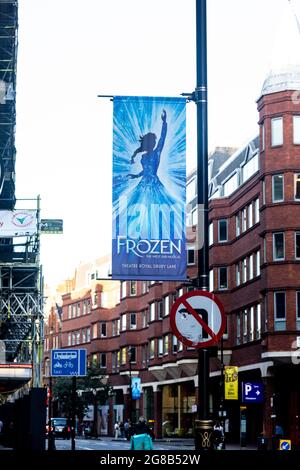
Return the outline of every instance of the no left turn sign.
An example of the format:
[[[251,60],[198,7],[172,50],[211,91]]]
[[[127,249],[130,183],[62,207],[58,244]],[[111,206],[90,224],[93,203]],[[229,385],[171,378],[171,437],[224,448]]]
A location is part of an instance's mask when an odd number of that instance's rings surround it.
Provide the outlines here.
[[[219,341],[225,330],[226,319],[224,309],[222,305],[215,295],[205,291],[196,290],[185,294],[177,299],[173,305],[171,310],[170,317],[171,328],[173,332],[181,342],[188,346],[196,348],[204,348],[215,344]]]

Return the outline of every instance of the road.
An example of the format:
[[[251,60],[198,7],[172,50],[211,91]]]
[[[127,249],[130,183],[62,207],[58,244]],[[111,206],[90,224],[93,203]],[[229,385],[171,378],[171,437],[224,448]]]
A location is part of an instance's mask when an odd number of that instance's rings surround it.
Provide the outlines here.
[[[88,439],[76,438],[75,442],[76,444],[76,450],[96,450],[100,451],[117,450],[130,450],[130,445],[129,441],[113,440],[111,438],[93,439]],[[188,450],[192,451],[195,447],[186,445],[181,441],[177,443],[175,442],[154,442],[154,450]],[[55,442],[56,450],[71,450],[71,440],[56,439]]]

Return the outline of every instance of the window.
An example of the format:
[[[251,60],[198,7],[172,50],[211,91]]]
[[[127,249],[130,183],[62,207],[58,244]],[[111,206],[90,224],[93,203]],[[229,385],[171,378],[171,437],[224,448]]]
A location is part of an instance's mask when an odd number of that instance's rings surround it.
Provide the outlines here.
[[[80,316],[80,303],[77,303],[76,306],[76,313],[77,317]]]
[[[256,200],[255,198],[254,205],[254,224],[258,223],[260,219],[259,206],[259,198],[257,198]]]
[[[121,350],[121,363],[122,365],[126,364],[127,358],[127,354],[126,347],[122,347]]]
[[[239,236],[241,232],[240,219],[240,214],[238,213],[235,217],[236,234],[236,238],[237,237]]]
[[[89,342],[90,342],[91,338],[91,330],[92,329],[88,328],[86,330],[86,341]]]
[[[243,340],[245,343],[248,339],[248,311],[246,310],[244,310],[243,315]]]
[[[227,271],[227,267],[220,267],[219,270],[219,289],[227,289],[228,287]]]
[[[263,122],[260,127],[261,131],[261,151],[264,151],[265,149],[265,125]]]
[[[249,260],[249,280],[253,279],[254,275],[254,256],[252,255],[250,255]]]
[[[176,336],[174,334],[172,337],[172,352],[173,354],[177,353],[178,347],[178,340]]]
[[[84,328],[82,331],[82,343],[86,343],[86,331]]]
[[[178,289],[178,297],[181,297],[182,296],[184,292],[183,293],[183,288],[179,288],[181,289]]]
[[[169,344],[169,336],[167,335],[166,334],[163,338],[163,354],[166,355],[167,355],[169,351],[168,352]]]
[[[212,268],[209,272],[209,289],[211,293],[214,289],[214,272]]]
[[[153,338],[150,342],[149,354],[149,358],[151,359],[155,357],[155,341]]]
[[[300,259],[300,232],[296,232],[295,235],[295,257],[296,259]]]
[[[76,316],[76,306],[74,303],[72,306],[72,318],[75,318]]]
[[[239,286],[240,284],[240,267],[239,263],[236,263],[235,267],[236,279],[236,286]]]
[[[158,355],[161,356],[163,355],[163,338],[159,338],[158,341]]]
[[[299,115],[297,116],[293,116],[293,143],[296,144],[300,144],[300,117]]]
[[[265,179],[263,179],[262,182],[262,202],[264,206],[266,203],[266,186]]]
[[[126,329],[126,314],[122,314],[124,315],[121,315],[121,331],[125,331]]]
[[[158,310],[158,318],[160,321],[163,317],[163,301],[159,301],[157,304]]]
[[[125,298],[127,293],[127,289],[126,291],[127,286],[126,281],[121,281],[121,299]]]
[[[142,311],[142,328],[144,328],[148,326],[147,321],[147,310],[143,310],[145,311]]]
[[[149,291],[148,286],[148,281],[142,281],[142,294],[144,294]]]
[[[70,304],[68,307],[68,319],[71,319],[72,317],[72,307]]]
[[[107,329],[106,324],[107,323],[103,322],[101,323],[100,324],[100,336],[102,337],[106,337],[107,335]]]
[[[278,146],[283,144],[283,119],[282,117],[279,117],[271,119],[271,145],[274,146]]]
[[[296,294],[296,319],[299,323],[300,319],[300,291],[297,291]]]
[[[136,313],[130,313],[130,328],[131,330],[136,329],[137,325],[136,320]]]
[[[228,238],[227,227],[227,221],[226,219],[222,219],[218,221],[218,241],[221,242],[226,242]]]
[[[282,202],[284,199],[284,179],[282,174],[280,175],[274,175],[272,178],[272,202]]]
[[[260,276],[260,251],[259,249],[256,253],[256,276]]]
[[[151,303],[150,304],[150,321],[154,321],[155,319],[155,303],[153,302]]]
[[[274,317],[275,321],[283,321],[286,319],[286,315],[285,296],[285,292],[275,292],[274,295]]]
[[[142,360],[142,364],[147,364],[148,360],[148,348],[147,344],[143,344],[145,345],[142,345],[141,354]]]
[[[76,337],[75,333],[72,333],[72,345],[75,345],[76,343]]]
[[[248,207],[248,226],[249,228],[253,226],[253,204],[251,203]]]
[[[236,320],[236,340],[237,344],[240,344],[241,342],[241,317],[240,313],[237,313]]]
[[[100,353],[100,368],[106,368],[106,353]]]
[[[284,243],[284,233],[274,233],[273,236],[273,260],[277,261],[278,260],[283,260],[285,256]]]
[[[97,354],[93,354],[92,357],[92,364],[95,366],[97,366],[97,363],[98,359]]]
[[[254,307],[251,307],[250,310],[250,337],[250,341],[253,341],[254,339]]]
[[[164,297],[164,316],[168,316],[169,314],[169,296],[165,296],[167,297]]]
[[[295,174],[294,177],[294,199],[296,200],[300,200],[300,174]]]
[[[213,245],[214,240],[213,239],[213,223],[210,223],[209,226],[209,246]]]
[[[247,282],[247,258],[244,258],[242,262],[242,267],[243,277],[243,281],[244,283]]]
[[[230,177],[223,185],[223,193],[224,197],[226,197],[233,193],[238,187],[238,174],[236,173]]]
[[[76,334],[76,345],[80,344],[80,331],[77,331]]]
[[[256,310],[256,339],[260,339],[261,335],[261,306],[262,305],[258,304]]]
[[[258,154],[257,154],[254,156],[249,160],[247,162],[242,168],[242,178],[243,182],[247,181],[250,177],[258,171],[259,167],[259,165]]]
[[[71,333],[69,333],[68,336],[68,346],[71,346]],[[47,347],[46,349],[48,349]]]
[[[134,346],[130,346],[128,350],[128,358],[131,364],[132,363],[136,363],[136,347]]]
[[[195,263],[195,248],[193,247],[188,247],[187,254],[187,265],[194,265]]]
[[[242,232],[243,232],[247,230],[247,210],[245,207],[242,211]]]
[[[135,281],[130,281],[130,294],[131,296],[135,296],[137,292],[137,282]]]
[[[98,325],[96,322],[95,325],[94,323],[92,329],[93,335],[93,339],[97,338],[98,337],[98,333],[97,329]]]

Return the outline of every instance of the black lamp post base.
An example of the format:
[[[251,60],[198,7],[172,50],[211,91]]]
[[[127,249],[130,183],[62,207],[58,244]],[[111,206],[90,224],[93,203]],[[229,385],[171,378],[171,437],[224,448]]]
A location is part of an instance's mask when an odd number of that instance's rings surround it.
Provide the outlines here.
[[[211,420],[196,420],[195,423],[195,450],[202,451],[212,451],[213,449],[213,421]]]

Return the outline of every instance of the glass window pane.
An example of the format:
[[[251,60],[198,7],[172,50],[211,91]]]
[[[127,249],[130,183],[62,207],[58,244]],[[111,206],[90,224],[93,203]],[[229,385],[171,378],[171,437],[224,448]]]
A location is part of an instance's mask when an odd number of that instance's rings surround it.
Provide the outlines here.
[[[223,220],[219,220],[219,241],[222,242],[227,241],[227,220],[225,219],[221,219]]]
[[[282,145],[283,143],[283,121],[282,117],[277,117],[279,118],[273,118],[271,121],[271,145],[274,146]]]
[[[273,259],[276,260],[280,260],[284,259],[285,254],[284,251],[284,233],[276,233],[274,234],[273,235]]]
[[[293,143],[296,144],[300,144],[300,116],[293,116]]]
[[[295,178],[294,185],[294,196],[295,200],[300,200],[300,174],[295,174],[294,177]]]
[[[276,292],[275,294],[274,292],[274,297],[275,303],[274,307],[275,311],[275,320],[284,320],[286,316],[285,307],[285,293],[283,292]]]
[[[275,202],[283,201],[284,199],[284,184],[283,175],[274,175],[272,178],[272,201]]]
[[[219,289],[227,289],[228,285],[227,274],[227,267],[222,267],[220,268],[219,269]]]

